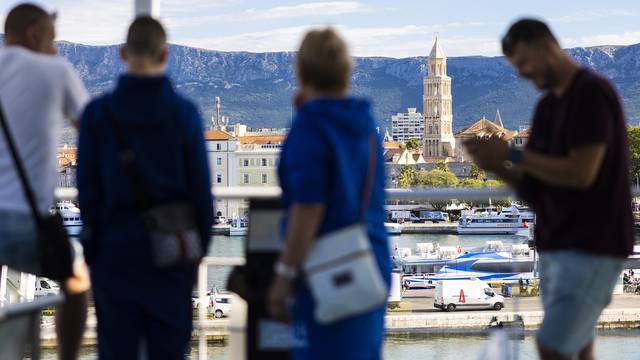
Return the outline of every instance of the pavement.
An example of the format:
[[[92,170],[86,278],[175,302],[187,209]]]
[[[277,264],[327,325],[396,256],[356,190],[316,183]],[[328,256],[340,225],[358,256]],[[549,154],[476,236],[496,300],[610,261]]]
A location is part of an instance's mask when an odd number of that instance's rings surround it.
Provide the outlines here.
[[[433,307],[433,302],[434,289],[410,289],[404,291],[402,295],[402,301],[407,302],[412,312],[441,312],[441,310]],[[524,311],[543,311],[540,297],[519,297],[505,298],[505,306],[503,311],[515,312]],[[640,295],[630,294],[623,294],[619,295],[614,295],[611,303],[606,309],[635,309],[640,308]],[[456,309],[456,312],[461,311],[470,312],[485,311],[487,310]]]

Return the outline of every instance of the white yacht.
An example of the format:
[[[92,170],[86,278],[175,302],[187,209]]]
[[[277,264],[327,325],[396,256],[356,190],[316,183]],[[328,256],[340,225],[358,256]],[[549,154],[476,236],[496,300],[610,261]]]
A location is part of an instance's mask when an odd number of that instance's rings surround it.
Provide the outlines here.
[[[528,213],[525,219],[520,212],[515,206],[503,208],[500,212],[489,211],[477,212],[473,210],[463,213],[461,217],[457,228],[458,234],[506,234],[510,235],[518,233],[520,230],[528,228],[528,224],[533,221],[533,213]]]
[[[62,202],[57,202],[55,206],[51,210],[59,213],[63,220],[63,223],[67,231],[70,236],[79,236],[81,232],[82,228],[82,222],[80,213],[80,209],[74,204],[70,202],[64,201]]]
[[[231,220],[230,225],[229,235],[232,236],[246,236],[248,233],[248,223],[245,219],[239,218],[236,217]]]

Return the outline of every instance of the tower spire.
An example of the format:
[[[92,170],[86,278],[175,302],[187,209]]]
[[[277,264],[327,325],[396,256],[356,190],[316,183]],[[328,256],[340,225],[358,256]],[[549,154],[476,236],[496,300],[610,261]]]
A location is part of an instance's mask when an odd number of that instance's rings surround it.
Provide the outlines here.
[[[498,108],[496,114],[496,115],[494,123],[498,124],[500,127],[504,128],[504,127],[499,110]]]

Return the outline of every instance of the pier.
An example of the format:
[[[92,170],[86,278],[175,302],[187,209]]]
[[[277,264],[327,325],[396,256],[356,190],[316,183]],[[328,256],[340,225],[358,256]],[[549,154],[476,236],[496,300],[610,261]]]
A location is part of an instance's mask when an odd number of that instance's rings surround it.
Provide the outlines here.
[[[487,329],[493,317],[502,322],[513,321],[517,315],[521,316],[526,330],[536,330],[541,323],[544,315],[541,302],[539,297],[505,298],[505,307],[502,311],[486,310],[457,310],[453,312],[444,312],[433,307],[432,290],[410,290],[404,293],[403,304],[400,310],[390,310],[385,318],[386,334],[428,333],[449,334],[472,332],[476,333]],[[622,329],[640,328],[640,296],[632,294],[613,295],[613,302],[603,311],[596,326],[600,329]],[[222,319],[209,319],[202,321],[194,320],[194,328],[192,332],[192,340],[197,341],[202,332],[208,342],[223,342],[229,340],[230,328],[230,318]],[[56,346],[56,337],[52,317],[47,317],[41,328],[41,344],[43,348],[52,348]],[[83,341],[85,345],[92,346],[97,344],[96,317],[91,311]]]

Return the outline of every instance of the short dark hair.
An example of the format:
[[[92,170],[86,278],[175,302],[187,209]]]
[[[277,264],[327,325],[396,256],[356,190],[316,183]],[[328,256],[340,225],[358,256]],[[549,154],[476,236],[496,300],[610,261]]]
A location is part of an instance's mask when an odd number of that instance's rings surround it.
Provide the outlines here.
[[[161,23],[155,19],[149,16],[141,16],[136,18],[130,26],[128,31],[126,45],[126,50],[134,55],[154,57],[159,57],[166,45],[167,39],[166,33]]]
[[[23,36],[29,27],[35,25],[39,25],[47,21],[53,21],[53,16],[41,8],[33,4],[27,3],[23,3],[13,8],[8,14],[5,20],[4,30],[6,36],[19,38]]]
[[[507,56],[511,56],[515,49],[516,45],[520,43],[529,44],[537,43],[543,40],[550,40],[557,44],[558,42],[547,25],[543,22],[536,19],[525,18],[519,20],[512,24],[502,39],[502,51]]]
[[[319,91],[339,91],[348,88],[349,84],[349,78],[352,67],[352,61],[348,51],[347,45],[334,29],[330,28],[311,30],[305,36],[301,44],[296,57],[297,68],[299,75],[306,84]]]

